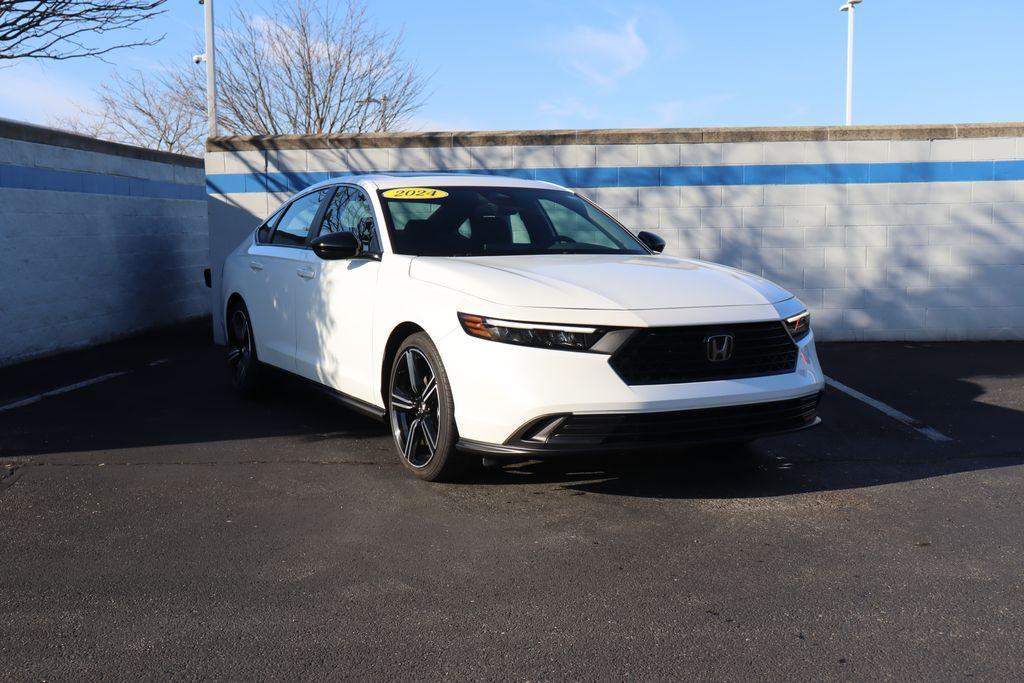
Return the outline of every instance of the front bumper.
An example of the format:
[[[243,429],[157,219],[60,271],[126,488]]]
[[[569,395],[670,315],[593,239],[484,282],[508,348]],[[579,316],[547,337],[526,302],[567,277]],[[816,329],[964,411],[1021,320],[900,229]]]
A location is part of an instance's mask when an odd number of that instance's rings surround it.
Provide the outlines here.
[[[616,420],[618,415],[643,415],[740,406],[789,400],[815,395],[823,389],[824,380],[814,348],[813,332],[799,342],[797,364],[792,372],[768,376],[663,384],[629,385],[609,365],[609,355],[542,349],[494,342],[471,337],[458,329],[436,340],[452,387],[456,421],[463,447],[479,451],[487,448],[528,448],[515,442],[523,429],[541,418],[557,415],[598,415],[600,420]],[[594,450],[592,444],[582,450]]]
[[[458,443],[459,450],[486,455],[504,455],[537,456],[658,449],[693,444],[727,441],[746,441],[766,436],[802,430],[821,423],[815,412],[821,396],[821,391],[794,399],[722,407],[651,413],[581,414],[548,415],[533,421],[519,429],[505,444],[491,444],[462,439]]]

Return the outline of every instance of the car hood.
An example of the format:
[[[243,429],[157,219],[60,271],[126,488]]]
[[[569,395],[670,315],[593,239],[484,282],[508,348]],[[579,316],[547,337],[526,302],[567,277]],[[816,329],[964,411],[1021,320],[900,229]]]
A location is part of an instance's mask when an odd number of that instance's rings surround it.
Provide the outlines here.
[[[487,301],[510,306],[603,310],[634,310],[771,304],[793,297],[789,292],[759,277],[730,268],[700,261],[657,255],[596,255],[552,254],[548,255],[475,257],[418,257],[412,260],[409,273],[412,278],[459,291]]]

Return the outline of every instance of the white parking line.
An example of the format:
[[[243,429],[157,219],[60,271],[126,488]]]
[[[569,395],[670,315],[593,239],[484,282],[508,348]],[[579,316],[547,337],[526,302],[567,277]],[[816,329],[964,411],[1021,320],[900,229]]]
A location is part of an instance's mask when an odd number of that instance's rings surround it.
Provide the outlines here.
[[[0,406],[0,413],[32,404],[46,398],[62,394],[82,388],[117,377],[127,374],[127,371],[110,373],[52,390],[33,396],[11,403]]]
[[[915,430],[933,441],[948,442],[954,440],[947,436],[894,408],[882,402],[868,396],[826,375],[825,380],[828,385],[868,405]]]

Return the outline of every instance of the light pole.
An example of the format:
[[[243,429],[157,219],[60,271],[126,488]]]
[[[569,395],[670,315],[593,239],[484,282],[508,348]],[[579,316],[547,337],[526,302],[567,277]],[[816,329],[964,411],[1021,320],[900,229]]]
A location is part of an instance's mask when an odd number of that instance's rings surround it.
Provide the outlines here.
[[[208,126],[208,137],[214,137],[218,135],[215,73],[215,54],[214,29],[213,0],[198,0],[204,7],[205,39],[205,53],[192,56],[196,64],[206,62]]]
[[[356,101],[356,104],[366,106],[370,104],[378,104],[380,108],[379,128],[383,128],[385,124],[388,104],[388,95],[384,94],[378,98],[374,97],[369,97]]]
[[[854,24],[855,6],[863,1],[861,0],[850,0],[838,8],[842,11],[848,12],[847,78],[846,85],[846,104],[845,125],[849,126],[852,125],[852,97],[853,63]]]

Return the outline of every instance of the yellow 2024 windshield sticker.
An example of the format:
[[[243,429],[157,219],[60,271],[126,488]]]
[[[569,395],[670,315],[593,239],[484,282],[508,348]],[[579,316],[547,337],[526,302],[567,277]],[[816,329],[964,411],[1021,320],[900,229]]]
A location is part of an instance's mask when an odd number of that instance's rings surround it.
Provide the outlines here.
[[[442,190],[430,188],[413,187],[407,188],[399,188],[387,190],[382,193],[382,197],[390,199],[437,199],[447,197],[448,193]]]

